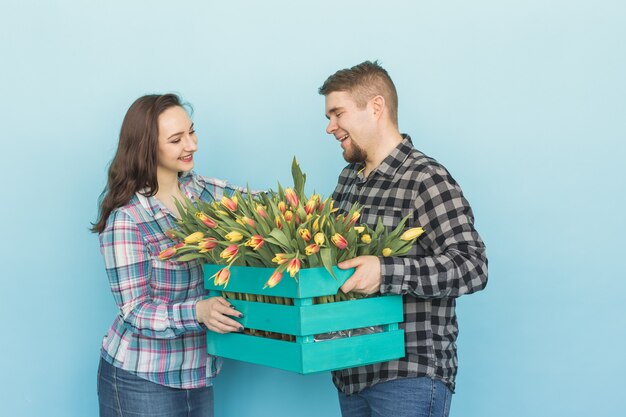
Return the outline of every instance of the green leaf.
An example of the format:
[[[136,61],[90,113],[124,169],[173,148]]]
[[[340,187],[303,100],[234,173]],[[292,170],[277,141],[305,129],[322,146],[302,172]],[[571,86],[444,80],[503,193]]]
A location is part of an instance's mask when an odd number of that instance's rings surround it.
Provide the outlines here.
[[[323,264],[325,268],[330,274],[333,278],[337,279],[332,268],[334,265],[334,261],[332,255],[332,250],[329,248],[322,248],[319,253]]]
[[[294,189],[299,198],[304,198],[304,188],[306,180],[306,176],[301,170],[298,163],[294,155],[292,163],[292,176],[294,184]]]
[[[188,253],[177,258],[177,260],[181,262],[185,262],[196,259],[205,258],[205,256],[204,254],[196,253]]]
[[[285,249],[290,249],[291,247],[288,237],[286,236],[284,232],[279,229],[274,229],[270,234],[270,236],[274,238],[279,242],[277,243]]]

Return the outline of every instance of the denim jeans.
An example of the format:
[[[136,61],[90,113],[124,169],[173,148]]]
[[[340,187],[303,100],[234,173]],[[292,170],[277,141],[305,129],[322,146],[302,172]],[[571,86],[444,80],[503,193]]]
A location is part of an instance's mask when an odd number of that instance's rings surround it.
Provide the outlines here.
[[[98,374],[98,390],[100,417],[196,417],[213,417],[213,387],[193,389],[178,389],[160,385],[141,378],[116,367],[101,359]]]
[[[340,392],[339,397],[341,412],[343,417],[448,417],[450,408],[452,393],[442,381],[424,377],[404,378],[380,383],[352,395],[346,395]]]

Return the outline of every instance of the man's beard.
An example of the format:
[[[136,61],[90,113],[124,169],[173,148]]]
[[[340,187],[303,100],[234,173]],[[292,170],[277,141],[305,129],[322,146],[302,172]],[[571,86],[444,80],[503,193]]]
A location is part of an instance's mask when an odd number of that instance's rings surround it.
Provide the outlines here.
[[[350,147],[344,150],[343,155],[344,159],[349,163],[365,163],[367,155],[366,151],[353,142],[352,142]]]

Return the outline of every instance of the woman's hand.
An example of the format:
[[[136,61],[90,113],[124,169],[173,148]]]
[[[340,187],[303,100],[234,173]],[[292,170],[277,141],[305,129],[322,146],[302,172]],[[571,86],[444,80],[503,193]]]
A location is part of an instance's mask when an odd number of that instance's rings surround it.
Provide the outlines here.
[[[197,302],[196,307],[196,315],[198,322],[204,324],[208,329],[217,333],[240,332],[244,329],[242,325],[228,316],[239,317],[244,317],[241,313],[234,309],[228,301],[222,297],[212,297]]]

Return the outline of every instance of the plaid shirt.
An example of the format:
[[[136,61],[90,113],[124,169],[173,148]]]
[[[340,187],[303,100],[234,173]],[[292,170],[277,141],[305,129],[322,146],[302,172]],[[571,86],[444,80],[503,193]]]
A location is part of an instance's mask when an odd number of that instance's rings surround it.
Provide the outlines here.
[[[174,215],[157,199],[136,193],[126,205],[113,211],[107,221],[106,228],[100,235],[100,244],[110,285],[119,313],[108,333],[103,340],[101,352],[103,358],[115,366],[159,384],[177,388],[197,388],[211,385],[211,378],[218,374],[222,363],[206,353],[205,328],[196,321],[195,304],[208,294],[203,285],[202,267],[200,261],[182,262],[158,259],[158,253],[172,245],[172,241],[163,233],[167,230],[176,227]],[[188,198],[199,198],[207,201],[220,200],[223,194],[230,195],[234,190],[223,181],[203,178],[190,172],[180,178],[181,188]]]
[[[472,211],[459,186],[443,166],[414,148],[408,135],[403,135],[403,140],[366,179],[363,175],[363,164],[349,164],[341,173],[333,196],[340,210],[347,212],[355,202],[362,205],[361,221],[374,228],[379,218],[387,228],[395,227],[405,215],[410,215],[407,227],[422,226],[425,231],[410,252],[402,257],[381,257],[382,293],[403,294],[404,322],[399,325],[405,330],[406,356],[401,359],[333,372],[333,382],[344,394],[352,394],[377,383],[404,377],[426,376],[440,379],[454,392],[457,369],[456,342],[458,331],[455,309],[456,297],[483,289],[487,281],[487,261],[484,244],[475,229]]]

